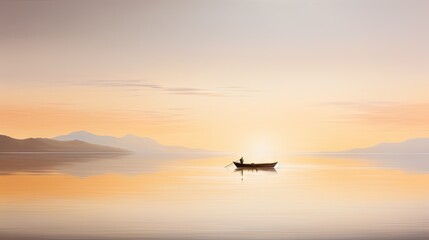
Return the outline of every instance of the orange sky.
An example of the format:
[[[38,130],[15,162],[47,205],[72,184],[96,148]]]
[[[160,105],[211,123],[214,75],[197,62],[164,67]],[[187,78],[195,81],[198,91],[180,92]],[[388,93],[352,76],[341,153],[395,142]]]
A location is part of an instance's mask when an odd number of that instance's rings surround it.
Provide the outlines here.
[[[340,150],[371,145],[382,142],[429,136],[428,57],[429,19],[427,15],[429,4],[424,1],[193,1],[177,2],[155,1],[105,1],[101,4],[95,1],[2,1],[0,5],[0,133],[22,138],[35,136],[50,137],[78,130],[85,130],[100,134],[120,136],[130,133],[154,138],[162,143],[220,150],[243,151],[253,149],[288,152]]]

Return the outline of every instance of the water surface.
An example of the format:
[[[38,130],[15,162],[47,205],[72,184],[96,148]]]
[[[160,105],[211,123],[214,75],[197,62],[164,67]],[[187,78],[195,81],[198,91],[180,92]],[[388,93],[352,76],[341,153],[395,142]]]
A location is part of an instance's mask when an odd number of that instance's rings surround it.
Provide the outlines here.
[[[119,156],[93,155],[25,154],[0,154],[0,239],[211,239],[427,239],[429,235],[429,171],[403,168],[399,165],[389,165],[367,157],[287,156],[278,160],[279,164],[275,171],[251,170],[236,171],[235,167],[224,167],[233,159],[224,158],[177,160],[161,158],[149,159],[135,155]]]

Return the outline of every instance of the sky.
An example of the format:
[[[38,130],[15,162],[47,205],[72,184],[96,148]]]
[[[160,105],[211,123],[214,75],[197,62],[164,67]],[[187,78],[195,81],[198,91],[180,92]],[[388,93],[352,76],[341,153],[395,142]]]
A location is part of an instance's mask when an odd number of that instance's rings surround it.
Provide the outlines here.
[[[34,137],[51,137],[78,130],[85,130],[98,134],[119,136],[130,134],[150,137],[166,144],[228,151],[297,152],[320,151],[334,151],[368,146],[382,142],[394,142],[412,138],[429,136],[429,44],[429,2],[421,0],[393,1],[374,0],[276,1],[272,0],[186,1],[112,1],[1,0],[0,5],[0,133],[19,138]]]

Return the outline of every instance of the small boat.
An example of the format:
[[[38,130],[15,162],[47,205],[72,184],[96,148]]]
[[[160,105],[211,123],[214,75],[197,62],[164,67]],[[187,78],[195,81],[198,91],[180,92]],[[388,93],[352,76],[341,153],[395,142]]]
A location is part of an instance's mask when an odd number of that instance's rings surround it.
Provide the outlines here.
[[[233,161],[234,165],[238,168],[274,168],[278,162],[268,163],[242,163]]]

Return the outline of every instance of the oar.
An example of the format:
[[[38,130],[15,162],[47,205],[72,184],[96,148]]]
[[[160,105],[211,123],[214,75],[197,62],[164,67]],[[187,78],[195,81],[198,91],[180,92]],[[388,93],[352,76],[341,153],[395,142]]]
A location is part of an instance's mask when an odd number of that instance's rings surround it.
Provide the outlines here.
[[[225,168],[228,167],[234,163],[231,163],[226,166],[225,167]]]

